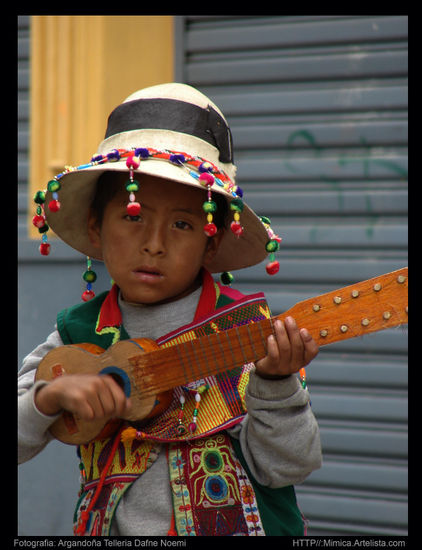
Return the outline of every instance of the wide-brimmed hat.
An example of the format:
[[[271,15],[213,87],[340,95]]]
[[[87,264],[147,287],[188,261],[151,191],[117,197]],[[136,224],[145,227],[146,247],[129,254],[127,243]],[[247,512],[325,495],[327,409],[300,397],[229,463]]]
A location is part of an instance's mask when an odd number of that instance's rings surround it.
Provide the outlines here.
[[[233,162],[232,138],[229,126],[220,109],[202,93],[188,85],[177,83],[168,83],[140,90],[131,95],[110,113],[105,137],[89,163],[74,167],[68,167],[49,182],[46,192],[40,192],[34,197],[39,209],[33,223],[43,232],[44,253],[49,250],[45,233],[48,226],[65,242],[75,249],[92,258],[102,260],[100,253],[90,242],[87,226],[90,206],[94,197],[97,180],[102,173],[110,171],[127,173],[134,185],[127,185],[129,201],[135,207],[133,191],[137,191],[137,181],[142,187],[142,174],[157,176],[172,181],[218,193],[226,197],[233,215],[232,230],[226,230],[216,255],[206,267],[212,272],[231,271],[257,264],[276,249],[280,240],[271,231],[268,219],[258,217],[243,199],[243,193],[236,183],[236,167]],[[208,224],[212,223],[214,205],[210,204],[209,208],[204,207]]]

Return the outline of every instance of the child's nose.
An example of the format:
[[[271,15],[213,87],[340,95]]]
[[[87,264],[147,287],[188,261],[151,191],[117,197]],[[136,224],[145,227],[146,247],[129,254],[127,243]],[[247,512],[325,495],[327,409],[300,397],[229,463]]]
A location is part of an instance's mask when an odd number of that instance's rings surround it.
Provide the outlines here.
[[[162,228],[158,226],[154,226],[149,228],[145,235],[145,238],[142,244],[142,250],[147,253],[151,255],[161,255],[165,253],[165,237],[164,232]]]

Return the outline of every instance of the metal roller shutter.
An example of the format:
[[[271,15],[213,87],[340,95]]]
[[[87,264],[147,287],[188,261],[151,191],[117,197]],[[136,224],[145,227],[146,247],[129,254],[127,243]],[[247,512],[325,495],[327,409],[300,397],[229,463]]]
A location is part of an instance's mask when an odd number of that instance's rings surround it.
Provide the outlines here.
[[[221,107],[232,127],[239,184],[244,190],[246,200],[258,213],[270,216],[275,231],[284,238],[278,256],[282,268],[277,276],[269,279],[262,265],[234,274],[238,289],[248,292],[263,289],[275,314],[285,310],[300,300],[408,265],[407,261],[407,16],[278,16],[270,17],[228,16],[176,16],[176,79],[198,87]],[[297,489],[299,504],[310,521],[309,534],[352,535],[360,534],[407,535],[407,337],[405,329],[399,328],[323,348],[307,372],[313,408],[320,424],[325,464]]]

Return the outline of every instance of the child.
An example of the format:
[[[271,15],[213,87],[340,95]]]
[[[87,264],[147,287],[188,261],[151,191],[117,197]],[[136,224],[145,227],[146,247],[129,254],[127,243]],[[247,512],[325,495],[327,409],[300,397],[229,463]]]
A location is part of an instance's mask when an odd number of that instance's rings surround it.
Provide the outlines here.
[[[187,84],[164,84],[136,92],[113,111],[109,118],[106,136],[91,163],[64,172],[48,183],[47,193],[36,194],[37,212],[34,221],[42,234],[41,254],[50,252],[46,229],[51,226],[59,237],[86,256],[103,260],[114,283],[111,290],[94,297],[92,286],[95,276],[89,261],[83,303],[58,313],[56,330],[25,359],[19,374],[19,456],[22,463],[41,451],[52,438],[49,428],[65,410],[86,421],[129,418],[133,404],[130,394],[109,374],[69,374],[50,381],[33,381],[36,368],[48,351],[64,344],[88,342],[106,348],[120,340],[131,338],[152,338],[163,347],[271,316],[262,294],[248,296],[214,281],[210,273],[224,271],[222,279],[231,283],[230,271],[257,264],[270,252],[269,274],[279,269],[274,257],[280,238],[243,202],[241,189],[236,186],[230,130],[220,110],[208,98]],[[213,376],[206,376],[174,389],[168,405],[151,418],[118,421],[114,431],[77,447],[84,478],[74,520],[75,535],[303,535],[304,524],[296,503],[293,485],[301,482],[322,463],[318,427],[309,404],[309,396],[295,374],[315,357],[319,349],[306,329],[299,330],[293,318],[275,322],[272,335],[268,338],[266,355],[254,363]]]

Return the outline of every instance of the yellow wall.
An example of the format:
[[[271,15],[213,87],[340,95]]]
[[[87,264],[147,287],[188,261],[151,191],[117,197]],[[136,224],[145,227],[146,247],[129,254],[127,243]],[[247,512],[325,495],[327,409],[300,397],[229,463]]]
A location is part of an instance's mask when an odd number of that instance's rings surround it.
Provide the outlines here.
[[[30,163],[29,215],[31,220],[34,213],[32,198],[35,191],[45,188],[48,180],[63,170],[65,165],[78,165],[88,162],[96,150],[105,133],[107,118],[112,109],[133,92],[142,87],[173,81],[173,59],[174,45],[172,16],[33,16],[31,20]],[[29,223],[31,237],[39,238],[39,232]]]

